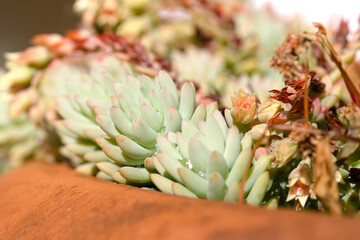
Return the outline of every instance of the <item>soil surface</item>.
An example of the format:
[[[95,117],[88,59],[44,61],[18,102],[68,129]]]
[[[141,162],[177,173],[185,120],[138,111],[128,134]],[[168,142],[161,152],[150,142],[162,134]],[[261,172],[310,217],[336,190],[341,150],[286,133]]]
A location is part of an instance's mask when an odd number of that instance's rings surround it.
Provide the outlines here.
[[[319,213],[296,213],[286,209],[272,210],[206,200],[199,200],[172,196],[166,194],[139,189],[129,186],[107,182],[90,177],[82,176],[66,166],[37,163],[31,163],[18,170],[2,177],[0,181],[0,235],[2,240],[13,239],[63,239],[67,240],[78,239],[252,239],[358,239],[360,226],[360,221],[346,218],[334,217]]]

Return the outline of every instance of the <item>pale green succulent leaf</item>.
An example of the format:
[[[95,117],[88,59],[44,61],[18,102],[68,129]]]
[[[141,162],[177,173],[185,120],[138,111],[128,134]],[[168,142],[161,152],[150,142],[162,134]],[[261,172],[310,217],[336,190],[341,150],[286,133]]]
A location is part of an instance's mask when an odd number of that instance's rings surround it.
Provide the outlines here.
[[[154,148],[156,144],[156,138],[158,134],[142,119],[140,118],[135,118],[132,123],[132,127],[131,129],[134,140],[141,144],[143,146],[149,148]]]
[[[97,115],[96,117],[96,121],[101,129],[111,137],[114,138],[121,133],[119,131],[118,132],[110,118],[103,115]]]
[[[156,154],[156,157],[160,163],[162,165],[172,178],[174,178],[177,182],[182,183],[184,183],[183,182],[179,175],[177,171],[178,168],[180,168],[184,167],[179,161],[165,154],[159,153],[160,154]]]
[[[181,133],[186,137],[189,138],[193,137],[195,134],[199,132],[199,130],[193,123],[186,119],[182,119]]]
[[[192,171],[186,168],[178,168],[178,170],[177,170],[179,175],[183,181],[184,185],[191,191],[199,197],[204,198],[206,197],[208,186],[208,181],[203,178]]]
[[[142,159],[132,159],[129,157],[125,156],[119,147],[108,143],[101,143],[101,138],[97,138],[96,140],[97,144],[101,147],[104,153],[112,160],[118,163],[123,165],[134,166],[140,165],[144,162],[143,161]]]
[[[133,109],[133,111],[137,109],[139,105],[138,100],[139,99],[134,99],[125,94],[121,93],[122,94],[117,95],[118,100],[120,104],[122,111],[127,114],[132,121],[133,117],[131,117],[130,113]]]
[[[154,161],[155,156],[151,156],[151,157],[146,158],[144,162],[145,169],[150,173],[156,173],[158,172],[155,166]]]
[[[124,154],[131,158],[136,159],[144,159],[154,154],[155,150],[156,149],[152,149],[150,150],[145,148],[141,146],[137,143],[129,138],[123,135],[120,135],[116,136],[116,141],[118,145]]]
[[[172,183],[174,182],[158,174],[152,173],[151,175],[150,173],[151,180],[160,191],[165,193],[172,194],[173,194],[172,187]]]
[[[243,137],[241,141],[241,150],[248,149],[252,147],[253,141],[250,133],[248,133],[250,132],[246,133]]]
[[[70,131],[75,134],[79,137],[85,139],[89,138],[84,134],[83,130],[86,129],[95,129],[103,131],[97,126],[92,124],[87,124],[70,119],[65,119],[67,120],[62,120],[63,123],[66,128]],[[103,133],[104,135],[104,132]]]
[[[152,105],[146,103],[142,103],[141,106],[141,118],[145,120],[146,122],[154,131],[159,132],[160,132],[163,126],[164,119],[163,118],[157,110],[151,106]]]
[[[227,136],[224,154],[224,157],[227,163],[228,168],[232,168],[234,163],[240,152],[241,144],[241,136],[237,127],[236,126],[232,126],[234,127],[231,127],[228,133],[228,138]]]
[[[88,106],[92,108],[96,115],[106,115],[107,117],[109,110],[109,103],[103,100],[96,99],[94,98],[90,98],[92,99],[88,99],[87,102]]]
[[[86,128],[82,130],[84,131],[82,131],[84,135],[88,139],[92,141],[95,141],[95,139],[100,137],[104,135],[106,135],[106,133],[99,127],[92,127],[90,128]]]
[[[182,118],[179,112],[175,107],[171,106],[168,110],[166,118],[166,132],[177,132],[181,130],[181,126]]]
[[[113,178],[109,175],[101,171],[99,171],[96,175],[97,178],[102,179],[106,181],[113,181]]]
[[[246,181],[245,186],[245,193],[248,193],[251,189],[258,178],[261,174],[267,170],[273,157],[271,154],[269,154],[261,157],[256,161],[253,169],[250,176]]]
[[[80,165],[75,168],[76,171],[82,174],[87,175],[93,176],[94,175],[98,172],[98,168],[96,167],[95,163],[85,163]]]
[[[217,172],[213,172],[209,178],[209,182],[207,194],[207,198],[209,199],[213,199],[222,200],[224,197],[226,190],[226,185],[224,179],[221,174]]]
[[[213,102],[209,104],[206,107],[206,119],[207,119],[211,116],[213,115],[214,111],[216,111],[218,108],[218,104],[217,102]]]
[[[278,196],[276,197],[271,198],[266,204],[265,203],[266,208],[271,209],[277,209],[278,207],[279,202],[279,198]]]
[[[172,192],[176,195],[181,196],[194,198],[198,198],[195,194],[188,189],[182,185],[178,183],[174,182],[173,182],[171,186],[172,188]]]
[[[207,119],[206,118],[206,106],[204,104],[200,104],[195,110],[192,117],[191,118],[191,122],[197,126],[198,126],[199,121]]]
[[[160,163],[156,157],[157,156],[152,156],[152,162],[155,167],[156,171],[163,176],[168,177],[167,174],[166,170],[162,164]]]
[[[62,135],[66,136],[70,138],[76,138],[77,136],[76,134],[71,131],[65,126],[63,121],[61,120],[56,120],[58,121],[54,121],[53,124],[56,130],[56,132],[60,133]],[[5,134],[1,135],[4,137],[5,137]],[[0,140],[0,142],[3,142],[3,140]],[[8,138],[4,138],[5,140]]]
[[[75,112],[71,106],[70,106],[68,97],[64,97],[62,98],[58,98],[57,101],[57,109],[59,114],[64,118],[72,119],[76,121],[85,123],[92,124],[92,122],[86,117],[80,113],[76,111]]]
[[[220,127],[217,121],[214,117],[215,116],[210,116],[207,120],[205,124],[205,129],[204,133],[206,140],[206,144],[208,148],[212,151],[217,151],[222,154],[224,153],[225,145],[223,138],[223,135]]]
[[[121,174],[117,171],[110,175],[112,179],[116,182],[123,184],[129,184],[129,183],[125,178],[121,176]]]
[[[165,87],[163,87],[160,92],[162,105],[163,105],[163,112],[166,117],[169,110],[171,106],[172,107],[178,108],[178,107],[177,103],[175,99],[169,90]],[[165,124],[167,124],[166,122]]]
[[[228,136],[228,127],[224,118],[220,112],[221,111],[218,110],[214,111],[213,116],[216,120],[217,121],[222,132],[223,133],[224,141],[226,141]]]
[[[182,157],[173,145],[173,144],[168,141],[164,136],[158,136],[157,138],[157,142],[158,152],[160,153],[164,153],[171,157],[175,159],[182,159]]]
[[[249,194],[246,199],[246,202],[249,204],[254,205],[258,205],[262,202],[265,195],[266,191],[269,181],[269,172],[267,171],[265,172],[263,172],[257,179]]]
[[[231,186],[234,182],[239,181],[240,181],[244,172],[248,162],[251,161],[252,151],[253,150],[249,148],[242,151],[237,158],[230,172],[226,181],[227,186]]]
[[[98,151],[94,151],[86,153],[83,155],[83,159],[88,162],[97,162],[106,161],[110,161],[110,158],[101,150],[96,150]]]
[[[156,91],[160,91],[160,89],[156,85],[152,79],[145,75],[144,75],[140,77],[140,87],[143,97],[144,95],[147,99],[148,98],[150,97],[150,93],[152,90]]]
[[[128,117],[120,108],[114,106],[110,108],[110,114],[112,121],[117,129],[118,129],[120,133],[127,136],[131,136],[132,132],[131,131],[131,124],[132,124]]]
[[[188,144],[189,154],[189,159],[195,171],[206,172],[207,166],[207,162],[210,156],[210,150],[202,143],[198,137],[191,137]]]
[[[235,124],[233,124],[233,119],[231,115],[231,111],[229,109],[225,109],[224,113],[225,119],[227,123],[228,126],[231,127]]]
[[[211,179],[210,178],[214,172],[220,173],[224,180],[225,179],[227,178],[229,172],[226,161],[220,153],[216,151],[212,151],[210,154],[207,165],[206,176],[207,174],[207,179]]]
[[[93,110],[87,103],[87,98],[83,96],[77,95],[76,94],[74,98],[82,113],[89,119],[95,119],[96,116]]]
[[[165,88],[169,90],[175,101],[176,105],[172,105],[172,106],[177,107],[179,103],[178,92],[173,80],[172,79],[168,73],[164,71],[160,71],[157,78],[160,85],[161,89],[165,87]]]
[[[238,181],[235,181],[228,189],[226,192],[224,199],[224,201],[229,202],[237,202],[239,200],[239,196],[241,185],[242,184]]]
[[[195,98],[195,91],[194,87],[191,83],[185,82],[181,89],[180,103],[179,107],[179,111],[183,119],[190,119],[192,116],[194,112],[196,103]]]
[[[150,183],[151,181],[149,173],[147,172],[145,168],[126,167],[121,167],[119,171],[122,177],[131,182],[138,183]]]
[[[160,91],[155,91],[157,90],[153,89],[150,91],[149,98],[153,107],[159,112],[161,116],[164,116],[164,110],[162,102],[162,98],[160,94]]]
[[[177,146],[181,155],[186,159],[189,159],[189,155],[188,146],[189,138],[185,136],[181,132],[177,132],[176,135]]]
[[[76,143],[72,144],[69,144],[65,146],[66,149],[71,152],[79,156],[82,156],[88,152],[91,152],[95,150],[96,149],[96,145],[92,144],[87,144]]]
[[[96,165],[99,169],[105,173],[110,176],[116,172],[118,172],[120,168],[119,166],[110,162],[106,161],[104,162],[100,162],[96,163]]]

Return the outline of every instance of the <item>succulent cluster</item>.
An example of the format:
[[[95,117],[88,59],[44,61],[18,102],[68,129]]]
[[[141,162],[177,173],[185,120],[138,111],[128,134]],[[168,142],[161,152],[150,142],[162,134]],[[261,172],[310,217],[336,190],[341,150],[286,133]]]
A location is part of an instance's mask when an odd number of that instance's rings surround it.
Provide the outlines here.
[[[231,120],[227,123],[221,113],[217,110],[210,114],[202,107],[203,112],[200,118],[192,119],[190,122],[187,118],[182,120],[182,132],[172,132],[157,138],[158,150],[156,155],[146,159],[145,164],[148,171],[151,172],[150,176],[157,188],[164,192],[177,195],[231,201],[238,201],[241,186],[240,182],[248,163],[252,161],[252,151],[253,139],[258,133],[256,127],[245,134],[240,133],[237,127],[233,125]],[[257,205],[263,202],[265,194],[271,187],[269,171],[267,171],[273,158],[272,154],[266,154],[254,160],[251,172],[245,186],[246,203]]]
[[[282,41],[288,32],[298,31],[301,25],[306,25],[297,18],[285,21],[267,9],[255,10],[248,1],[220,0],[197,0],[193,1],[183,0],[170,1],[166,0],[155,1],[145,0],[126,1],[122,0],[77,0],[74,5],[74,10],[81,16],[83,25],[100,33],[108,31],[112,31],[117,34],[139,42],[149,50],[160,56],[167,57],[172,60],[175,66],[174,70],[178,72],[180,76],[185,76],[198,83],[205,95],[219,93],[225,95],[229,93],[224,83],[224,78],[228,81],[245,88],[249,84],[241,80],[240,75],[251,76],[255,73],[261,76],[263,84],[269,85],[265,76],[272,76],[272,84],[280,77],[275,77],[273,73],[267,66],[267,59],[272,56],[273,48]],[[197,61],[195,73],[189,74],[189,69],[193,69]],[[205,57],[209,58],[206,64],[199,64]],[[198,74],[207,72],[206,76],[202,75],[198,78]],[[271,89],[270,85],[262,94]],[[205,77],[211,81],[203,81]],[[212,70],[208,73],[210,65]]]
[[[1,161],[8,157],[14,166],[31,157],[50,155],[58,159],[65,159],[79,172],[112,181],[181,196],[243,202],[275,208],[279,206],[293,206],[296,210],[315,209],[337,213],[357,214],[360,209],[360,165],[359,161],[360,131],[360,91],[356,83],[358,71],[353,67],[356,53],[360,47],[359,32],[350,38],[347,31],[335,30],[331,41],[323,25],[317,24],[318,32],[289,34],[270,60],[270,66],[283,77],[282,86],[265,94],[266,88],[279,85],[271,70],[264,71],[264,63],[277,39],[286,32],[282,23],[245,9],[246,4],[232,1],[162,1],[78,0],[75,4],[76,11],[82,14],[85,25],[96,28],[100,33],[94,34],[87,30],[74,30],[63,36],[53,34],[35,36],[34,46],[21,53],[7,55],[7,73],[0,79],[6,95],[11,100],[0,104],[3,118],[0,122]],[[169,60],[157,56],[168,56]]]
[[[57,110],[63,119],[55,121],[55,126],[61,134],[65,146],[61,151],[70,158],[79,171],[93,173],[99,170],[96,175],[113,179],[122,183],[127,182],[135,184],[146,184],[150,182],[149,175],[143,167],[145,158],[153,155],[157,151],[156,142],[156,137],[170,131],[174,132],[181,130],[181,120],[191,118],[195,110],[195,89],[191,83],[186,83],[182,86],[180,96],[174,82],[168,74],[162,71],[153,79],[145,75],[139,76],[131,72],[131,68],[124,62],[112,66],[112,71],[101,70],[98,65],[89,76],[68,82],[68,93],[63,97],[59,97]],[[110,171],[109,167],[116,168],[116,171]]]

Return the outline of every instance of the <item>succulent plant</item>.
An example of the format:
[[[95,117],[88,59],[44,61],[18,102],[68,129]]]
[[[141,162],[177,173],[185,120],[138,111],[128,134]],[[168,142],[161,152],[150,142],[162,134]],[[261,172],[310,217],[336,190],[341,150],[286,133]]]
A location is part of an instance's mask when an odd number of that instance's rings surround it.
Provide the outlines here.
[[[269,171],[270,163],[274,157],[269,153],[257,159],[250,159],[254,156],[252,152],[253,134],[259,130],[250,131],[245,134],[240,133],[237,127],[226,121],[220,112],[216,110],[211,114],[206,114],[204,107],[201,107],[202,117],[193,122],[186,119],[182,119],[182,131],[176,132],[170,132],[163,136],[157,137],[158,150],[157,155],[145,159],[145,166],[149,172],[151,172],[150,176],[155,185],[163,192],[176,195],[200,198],[216,199],[228,201],[238,201],[241,184],[240,183],[243,174],[249,161],[253,162],[251,171],[247,178],[245,189],[246,202],[249,204],[258,205],[263,202],[265,194],[271,185]]]
[[[36,36],[33,41],[35,45],[21,53],[7,54],[7,72],[0,82],[11,102],[0,102],[0,171],[10,165],[17,165],[29,158],[46,156],[40,146],[47,151],[49,146],[61,152],[79,172],[121,183],[150,188],[175,195],[231,201],[243,201],[255,205],[263,204],[270,208],[293,205],[296,209],[313,208],[338,214],[342,212],[353,213],[360,210],[359,192],[360,174],[359,152],[360,140],[359,122],[360,90],[350,75],[355,76],[356,70],[344,67],[352,63],[360,46],[359,34],[349,39],[346,24],[343,20],[330,42],[322,24],[315,24],[319,31],[315,33],[289,34],[269,64],[285,78],[284,82],[264,66],[275,45],[286,32],[288,25],[267,12],[255,11],[251,8],[243,8],[248,3],[232,1],[100,0],[77,0],[74,7],[82,15],[84,23],[98,31],[98,36],[87,30],[70,31],[63,37],[56,34]],[[226,107],[222,114],[213,100]],[[270,87],[279,88],[269,92],[270,98],[265,97]],[[10,158],[10,163],[3,164],[3,158]],[[172,62],[157,56],[171,57]],[[56,142],[58,133],[63,143]],[[158,55],[147,52],[146,48]]]
[[[178,51],[173,52],[172,59],[173,67],[177,74],[177,81],[181,82],[186,81],[192,81],[196,83],[200,88],[197,92],[201,92],[202,97],[219,93],[224,93],[226,82],[230,80],[225,78],[231,77],[225,75],[223,63],[219,57],[212,55],[207,51],[191,47],[182,52]]]
[[[228,0],[224,1],[188,1],[182,0],[170,1],[166,0],[154,1],[149,0],[131,1],[115,0],[76,0],[73,8],[82,18],[82,23],[87,27],[91,27],[100,32],[111,31],[141,43],[148,49],[161,56],[170,57],[175,50],[182,50],[191,47],[198,47],[220,58],[223,67],[222,72],[229,71],[232,75],[236,75],[257,73],[262,75],[267,73],[267,58],[273,52],[273,48],[278,44],[290,29],[296,31],[293,26],[293,22],[299,23],[299,18],[286,22],[279,18],[269,11],[261,10],[255,10],[248,2]]]
[[[9,102],[6,100],[1,100],[0,103],[0,163],[0,174],[14,168],[21,166],[22,164],[30,159],[38,157],[42,154],[42,149],[38,146],[44,137],[44,131],[35,127],[25,114],[23,114],[19,117],[15,119],[10,118],[9,113]]]
[[[156,137],[170,131],[181,131],[181,120],[196,117],[199,110],[195,110],[195,90],[192,84],[186,83],[182,86],[180,97],[173,81],[167,73],[161,71],[154,79],[131,72],[131,67],[124,63],[109,73],[98,67],[92,70],[89,76],[85,75],[83,79],[72,79],[68,83],[68,94],[58,99],[58,111],[64,120],[56,121],[55,126],[61,134],[65,146],[62,150],[63,154],[69,157],[76,166],[79,171],[91,174],[97,172],[98,176],[124,183],[145,185],[150,183],[150,176],[143,166],[145,158],[152,156],[157,150]],[[213,104],[207,108],[211,109],[217,106]]]

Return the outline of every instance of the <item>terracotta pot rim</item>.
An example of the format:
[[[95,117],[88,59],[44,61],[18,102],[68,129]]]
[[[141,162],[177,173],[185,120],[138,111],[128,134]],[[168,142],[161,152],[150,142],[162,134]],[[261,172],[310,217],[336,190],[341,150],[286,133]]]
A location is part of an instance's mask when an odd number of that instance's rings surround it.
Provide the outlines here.
[[[5,206],[0,209],[0,226],[6,226],[0,229],[0,235],[5,239],[88,239],[117,239],[121,236],[122,239],[166,239],[170,238],[179,239],[189,238],[194,239],[225,239],[248,238],[252,239],[265,238],[272,236],[282,239],[295,239],[314,238],[329,239],[355,237],[358,233],[359,220],[340,217],[334,217],[324,214],[312,212],[296,213],[289,209],[269,210],[262,208],[217,201],[193,199],[140,189],[135,187],[113,183],[81,175],[66,166],[57,164],[29,163],[21,168],[0,178],[0,206]]]

